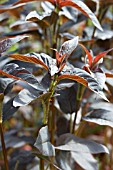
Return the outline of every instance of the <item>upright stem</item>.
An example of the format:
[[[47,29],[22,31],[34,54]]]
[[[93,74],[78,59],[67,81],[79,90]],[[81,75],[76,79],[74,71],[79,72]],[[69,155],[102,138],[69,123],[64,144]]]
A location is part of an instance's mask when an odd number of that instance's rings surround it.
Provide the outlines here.
[[[7,153],[5,145],[4,136],[2,123],[0,123],[0,127],[1,139],[2,147],[4,159],[5,165],[5,169],[8,170],[9,170],[7,157]]]
[[[104,9],[100,9],[100,11],[98,17],[97,17],[100,23],[101,23],[102,17],[103,14],[105,9],[103,10]],[[94,25],[93,34],[92,32],[92,37],[90,38],[94,39],[94,36],[96,31],[96,27]],[[92,48],[94,44],[93,42],[91,45],[90,43],[89,49],[93,49]]]
[[[72,130],[73,135],[74,133],[76,124],[77,116],[77,111],[75,114],[73,125]]]
[[[1,140],[2,148],[4,159],[5,166],[5,170],[9,170],[7,157],[7,153],[5,145],[4,135],[2,121],[2,108],[3,104],[4,94],[2,93],[0,93],[0,128]]]
[[[42,159],[40,159],[40,170],[44,170],[44,160]]]
[[[55,112],[54,103],[54,99],[52,99],[51,110],[52,113],[51,118],[51,128],[52,126],[51,131],[51,142],[54,146],[54,140],[55,126]]]
[[[76,124],[78,109],[79,111],[81,101],[84,93],[85,87],[83,85],[79,84],[78,83],[78,87],[76,99],[76,106],[75,115],[73,123],[72,132],[74,134]]]

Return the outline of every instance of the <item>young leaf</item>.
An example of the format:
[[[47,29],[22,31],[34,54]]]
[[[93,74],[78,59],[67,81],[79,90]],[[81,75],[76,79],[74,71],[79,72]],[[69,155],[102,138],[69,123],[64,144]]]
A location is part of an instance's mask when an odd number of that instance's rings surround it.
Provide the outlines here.
[[[90,18],[93,23],[98,29],[102,31],[103,30],[99,22],[94,14],[82,1],[78,0],[65,0],[67,1],[60,0],[59,3],[59,5],[61,8],[65,6],[71,6],[77,8],[79,10],[85,15]]]
[[[93,59],[91,54],[90,53],[84,45],[79,43],[79,45],[83,48],[86,53],[88,58],[88,59],[89,64],[88,62],[89,66],[92,66]]]
[[[13,38],[10,38],[0,41],[0,53],[2,53],[9,49],[12,45],[18,42],[27,37],[29,36],[17,36]]]
[[[90,122],[91,122],[101,125],[106,125],[112,127],[113,127],[113,111],[109,109],[110,110],[104,109],[94,109],[94,110],[90,112],[83,117],[83,120]]]
[[[93,65],[94,65],[102,58],[109,52],[113,50],[113,48],[111,49],[110,49],[101,53],[96,56],[95,57],[93,61]]]
[[[76,37],[70,40],[64,42],[61,47],[59,51],[59,55],[61,56],[65,55],[67,59],[70,55],[73,51],[74,51],[78,44],[78,36],[76,36]]]

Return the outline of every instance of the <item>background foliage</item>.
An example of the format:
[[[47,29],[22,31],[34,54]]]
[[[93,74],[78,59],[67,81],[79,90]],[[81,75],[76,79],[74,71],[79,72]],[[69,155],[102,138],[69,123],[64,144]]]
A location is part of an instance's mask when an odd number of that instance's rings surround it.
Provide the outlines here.
[[[68,170],[79,170],[83,169],[88,170],[113,170],[113,78],[113,50],[113,0],[102,0],[49,0],[45,1],[27,0],[2,0],[0,3],[0,127],[1,133],[0,156],[0,166],[2,170],[37,170],[35,169],[46,170],[48,169],[53,170],[57,169]]]

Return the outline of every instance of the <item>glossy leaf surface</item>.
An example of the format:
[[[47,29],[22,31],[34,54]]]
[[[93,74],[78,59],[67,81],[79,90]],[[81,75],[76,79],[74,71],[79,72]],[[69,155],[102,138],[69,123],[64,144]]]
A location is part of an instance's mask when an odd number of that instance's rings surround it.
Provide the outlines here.
[[[50,142],[50,138],[48,130],[48,127],[46,126],[44,127],[42,127],[39,132],[38,135],[38,136],[34,145],[44,156],[55,156],[55,151],[54,147]]]
[[[90,122],[91,122],[101,125],[106,125],[112,127],[113,127],[113,111],[109,109],[110,110],[104,109],[96,109],[92,111],[87,114],[83,117],[83,120]]]

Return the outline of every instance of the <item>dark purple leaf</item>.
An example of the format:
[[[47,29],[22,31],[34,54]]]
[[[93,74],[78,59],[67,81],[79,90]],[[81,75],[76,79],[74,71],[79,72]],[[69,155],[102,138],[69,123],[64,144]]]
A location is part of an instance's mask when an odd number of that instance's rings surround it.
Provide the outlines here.
[[[0,81],[0,93],[4,93],[5,90],[8,85],[9,84],[14,81],[13,79],[9,78],[2,78],[1,76]]]
[[[58,93],[61,95],[57,97],[58,102],[60,106],[60,109],[65,113],[71,113],[71,114],[76,111],[76,99],[77,89],[77,85],[75,85],[71,87],[64,90],[62,90],[58,92]]]
[[[113,112],[111,109],[110,111],[111,108],[108,109],[110,110],[104,109],[95,109],[87,114],[83,117],[83,120],[90,122],[91,122],[101,125],[106,125],[112,127],[113,127]]]
[[[6,65],[3,70],[5,72],[13,76],[17,77],[17,81],[19,77],[21,81],[22,79],[24,81],[34,88],[36,88],[38,90],[43,91],[44,89],[41,84],[37,81],[36,77],[24,68],[19,67],[17,64],[15,64],[11,63],[11,64]]]
[[[90,153],[94,154],[101,153],[108,153],[109,155],[109,151],[108,150],[104,145],[100,144],[97,143],[87,139],[83,139],[76,136],[72,134],[67,133],[67,134],[62,135],[58,138],[57,142],[57,146],[54,148],[56,149],[64,151],[69,151],[83,153]]]
[[[56,153],[56,160],[59,167],[63,170],[72,170],[71,163],[71,156],[69,152],[62,151],[58,151],[60,152]]]
[[[98,29],[102,31],[102,28],[99,22],[94,14],[82,1],[78,0],[65,0],[67,1],[60,0],[59,5],[61,7],[67,6],[71,6],[77,8],[79,10],[85,15],[90,18],[93,23]]]
[[[89,153],[83,153],[75,152],[71,152],[72,159],[78,163],[84,170],[89,170],[87,169],[92,170],[98,170],[98,164],[96,159],[94,159],[94,157]]]
[[[15,98],[13,98],[11,99],[3,105],[3,111],[2,115],[3,121],[5,121],[12,117],[16,111],[17,111],[19,107],[14,107],[13,104],[13,99]]]
[[[42,127],[39,132],[38,135],[38,136],[34,145],[40,152],[42,154],[45,156],[55,156],[55,151],[54,147],[50,142],[50,138],[48,130],[48,127],[46,126],[44,127]]]
[[[80,83],[87,87],[97,94],[103,98],[103,99],[108,101],[108,100],[102,91],[102,90],[98,81],[91,76],[93,75],[91,75],[87,72],[81,69],[73,67],[71,65],[69,66],[65,66],[61,73],[62,74],[58,77],[58,81],[62,80],[63,79],[70,79],[78,82],[79,83]]]
[[[98,71],[97,69],[95,73],[94,71],[94,78],[98,81],[101,88],[102,90],[104,87],[106,79],[106,75],[105,74],[102,70],[103,69],[98,69]]]
[[[31,93],[31,91],[27,89],[24,89],[20,91],[18,95],[14,98],[13,105],[15,107],[23,106],[27,105],[33,101],[37,99],[40,94],[40,91],[37,90],[30,87],[30,88],[32,91]]]
[[[27,37],[29,36],[17,36],[17,37],[5,39],[5,40],[0,41],[0,53],[2,53],[6,51],[14,44],[18,42]]]
[[[58,18],[58,14],[56,12],[52,11],[48,13],[46,12],[40,15],[35,11],[33,11],[29,13],[26,18],[26,21],[30,21],[35,22],[39,25],[42,27],[40,28],[44,28],[43,29],[47,27],[48,26],[52,25]]]
[[[70,131],[70,123],[68,119],[69,118],[67,118],[64,116],[60,116],[57,121],[56,124],[56,130],[57,128],[56,132],[57,136],[63,135],[63,134],[71,132]],[[62,127],[62,128],[61,129],[61,127]]]
[[[59,51],[59,54],[62,55],[60,56],[65,55],[67,59],[73,51],[74,51],[78,44],[78,36],[70,40],[64,42],[61,47]]]

